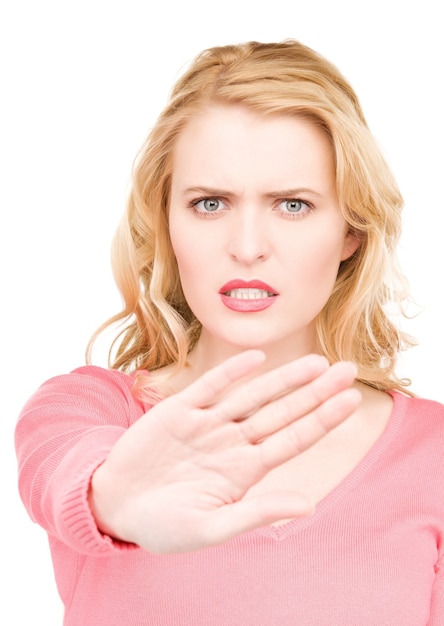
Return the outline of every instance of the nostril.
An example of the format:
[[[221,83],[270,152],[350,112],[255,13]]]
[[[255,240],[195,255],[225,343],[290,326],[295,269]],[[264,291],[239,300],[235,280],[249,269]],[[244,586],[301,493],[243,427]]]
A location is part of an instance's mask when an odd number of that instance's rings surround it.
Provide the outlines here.
[[[232,258],[238,262],[250,264],[259,261],[265,260],[269,255],[269,245],[263,240],[259,240],[251,237],[242,239],[235,237],[230,241],[230,254]]]

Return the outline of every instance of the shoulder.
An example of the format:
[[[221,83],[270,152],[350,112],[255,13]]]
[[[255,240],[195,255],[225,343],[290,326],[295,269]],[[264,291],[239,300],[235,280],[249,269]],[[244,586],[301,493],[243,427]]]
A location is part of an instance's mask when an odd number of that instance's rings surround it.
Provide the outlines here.
[[[68,395],[81,391],[84,395],[94,392],[109,395],[113,395],[117,394],[130,397],[132,394],[132,389],[134,385],[134,375],[130,375],[116,370],[111,370],[96,366],[87,365],[77,368],[68,373],[55,376],[42,384],[39,390],[46,390],[51,389],[59,393],[64,393]]]
[[[55,377],[47,382],[56,382],[59,384],[73,384],[77,381],[84,383],[82,384],[98,385],[108,389],[120,389],[122,392],[131,391],[134,385],[135,374],[129,374],[116,370],[108,369],[97,366],[88,365],[79,367],[66,374]]]
[[[393,392],[394,403],[393,418],[403,421],[403,428],[411,433],[414,438],[418,440],[428,439],[432,440],[437,444],[444,446],[444,405],[434,400],[418,397],[410,397],[397,392]]]
[[[444,404],[437,401],[416,396],[411,397],[398,392],[392,392],[391,394],[394,399],[395,405],[398,409],[402,410],[409,416],[419,418],[423,417],[427,419],[440,421],[444,419]]]
[[[85,415],[94,416],[98,419],[104,415],[108,421],[110,415],[114,416],[117,421],[123,421],[128,425],[137,419],[147,410],[142,401],[137,399],[133,391],[135,375],[107,369],[96,366],[82,366],[68,373],[59,375],[49,379],[38,388],[25,405],[21,413],[21,417],[30,413],[47,417],[58,415],[65,415],[78,416]]]

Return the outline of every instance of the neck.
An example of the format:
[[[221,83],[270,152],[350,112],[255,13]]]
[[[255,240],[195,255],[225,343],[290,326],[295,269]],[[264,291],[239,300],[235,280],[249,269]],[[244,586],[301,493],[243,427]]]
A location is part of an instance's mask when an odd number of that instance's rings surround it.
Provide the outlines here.
[[[315,331],[296,336],[292,339],[286,338],[280,342],[276,342],[269,345],[261,345],[260,339],[257,345],[239,345],[222,342],[207,333],[203,332],[188,359],[189,366],[188,370],[194,380],[206,371],[219,364],[228,358],[251,348],[260,349],[265,353],[266,358],[260,372],[268,371],[308,354],[321,352],[317,342]]]

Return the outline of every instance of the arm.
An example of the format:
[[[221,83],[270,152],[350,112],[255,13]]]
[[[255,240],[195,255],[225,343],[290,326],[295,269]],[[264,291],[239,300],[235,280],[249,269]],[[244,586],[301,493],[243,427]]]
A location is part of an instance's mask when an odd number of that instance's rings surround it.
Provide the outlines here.
[[[182,391],[158,403],[123,434],[92,478],[90,500],[96,518],[103,531],[124,541],[134,543],[154,553],[172,553],[192,551],[224,542],[241,533],[279,520],[307,515],[314,509],[304,496],[293,491],[275,492],[249,498],[248,491],[270,471],[308,448],[355,411],[361,399],[359,392],[350,388],[357,372],[351,363],[338,363],[330,367],[325,358],[315,355],[308,356],[261,375],[255,374],[265,358],[261,351],[247,351],[228,360],[208,372]]]
[[[265,358],[261,351],[247,351],[228,360],[205,374],[184,390],[158,403],[147,412],[132,398],[126,375],[87,367],[68,376],[56,378],[43,385],[23,410],[17,429],[17,446],[22,497],[32,517],[50,533],[77,551],[92,554],[106,554],[117,547],[128,549],[132,543],[156,553],[183,552],[221,543],[245,531],[282,519],[307,515],[313,508],[301,494],[290,492],[264,494],[255,498],[245,497],[250,488],[273,469],[306,449],[349,416],[360,403],[360,393],[351,388],[356,372],[351,363],[338,363],[330,367],[325,358],[315,355],[308,356],[261,375],[255,375]],[[111,537],[126,543],[117,544]],[[96,522],[105,534],[99,533]]]
[[[443,553],[437,563],[435,569],[436,572],[435,579],[432,590],[431,605],[430,618],[427,626],[442,626],[444,618],[444,553]]]
[[[121,546],[99,532],[87,504],[87,494],[92,474],[105,459],[116,442],[134,421],[144,413],[144,409],[131,395],[132,379],[126,375],[93,367],[84,367],[64,376],[60,376],[48,381],[35,393],[22,410],[16,429],[16,445],[19,469],[19,488],[22,499],[32,519],[60,540],[79,552],[93,554],[105,554],[114,549],[128,549],[128,546]]]

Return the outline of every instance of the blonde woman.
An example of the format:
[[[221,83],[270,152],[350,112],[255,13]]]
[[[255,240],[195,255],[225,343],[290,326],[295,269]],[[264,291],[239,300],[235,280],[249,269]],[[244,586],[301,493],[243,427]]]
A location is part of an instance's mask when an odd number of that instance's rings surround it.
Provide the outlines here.
[[[394,369],[399,351],[412,343],[389,319],[387,308],[400,305],[408,294],[394,255],[400,229],[401,196],[369,130],[354,91],[332,64],[296,41],[275,44],[250,43],[204,50],[180,79],[137,159],[128,207],[114,240],[114,273],[125,307],[104,325],[123,324],[110,351],[110,369],[88,365],[44,383],[24,407],[16,431],[21,495],[33,519],[47,529],[67,626],[200,625],[442,625],[444,613],[443,535],[444,527],[443,406],[413,397]]]

